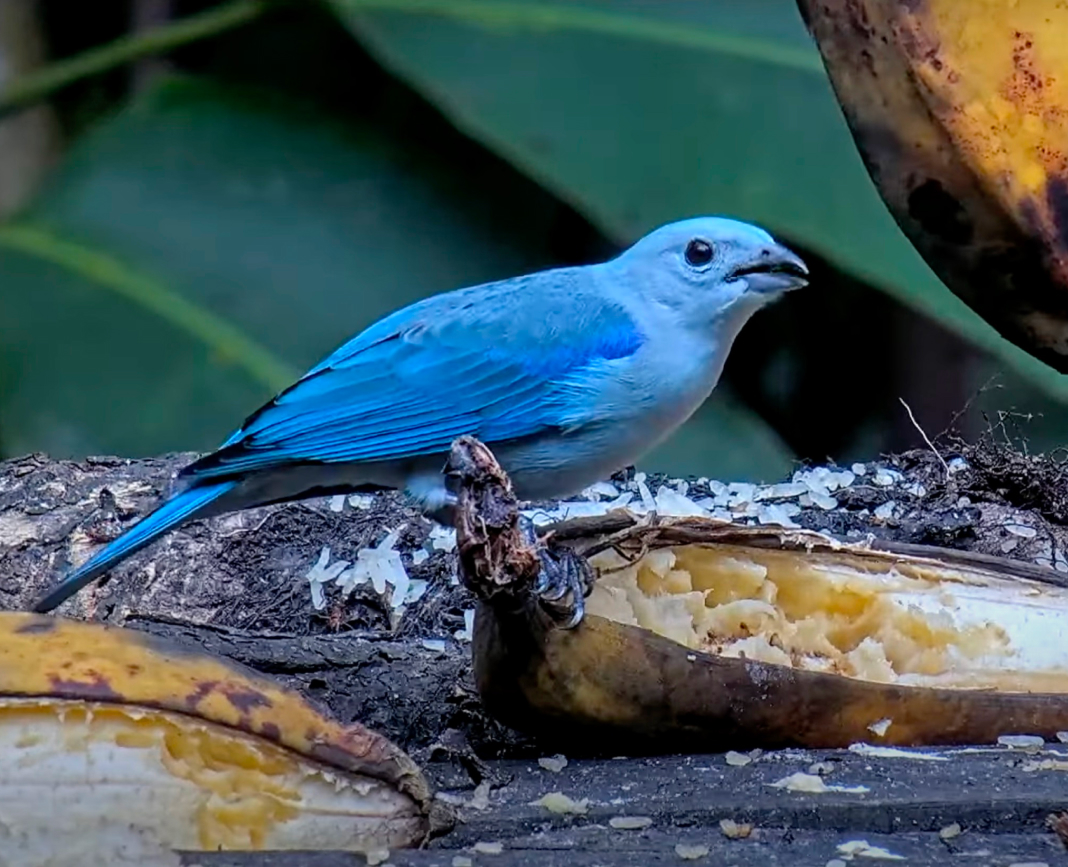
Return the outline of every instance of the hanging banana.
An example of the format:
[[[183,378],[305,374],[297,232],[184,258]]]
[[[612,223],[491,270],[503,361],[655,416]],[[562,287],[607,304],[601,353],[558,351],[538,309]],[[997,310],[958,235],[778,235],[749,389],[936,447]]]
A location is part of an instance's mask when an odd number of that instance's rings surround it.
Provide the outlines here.
[[[869,172],[902,230],[946,285],[1009,340],[1063,373],[1068,371],[1068,5],[1060,0],[798,0],[799,9],[818,45],[833,86]]]

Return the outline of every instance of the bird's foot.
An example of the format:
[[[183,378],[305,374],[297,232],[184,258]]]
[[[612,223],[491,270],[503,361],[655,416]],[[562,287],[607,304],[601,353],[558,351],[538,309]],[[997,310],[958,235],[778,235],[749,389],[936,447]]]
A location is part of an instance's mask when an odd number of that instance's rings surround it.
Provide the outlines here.
[[[533,522],[520,515],[520,528],[526,542],[537,552],[541,566],[537,581],[531,590],[552,618],[565,629],[572,629],[581,622],[585,613],[585,598],[592,589],[594,578],[592,569],[584,558],[567,548],[550,549],[544,546],[539,539]]]

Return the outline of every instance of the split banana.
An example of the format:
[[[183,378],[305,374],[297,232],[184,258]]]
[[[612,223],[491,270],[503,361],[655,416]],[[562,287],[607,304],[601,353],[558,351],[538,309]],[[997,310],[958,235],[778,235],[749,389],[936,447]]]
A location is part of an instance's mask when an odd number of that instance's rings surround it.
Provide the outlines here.
[[[1035,734],[1051,739],[1068,727],[1068,649],[1061,637],[1068,618],[1068,590],[1052,570],[958,553],[907,556],[839,542],[812,532],[736,526],[706,518],[662,519],[654,524],[616,511],[602,519],[581,519],[557,525],[549,534],[586,557],[596,576],[583,623],[570,631],[553,623],[536,600],[506,597],[507,584],[498,584],[477,611],[474,640],[475,677],[488,710],[516,728],[565,742],[570,750],[666,752],[785,747],[832,748],[863,741],[902,746],[993,743],[1003,734]],[[519,559],[498,551],[492,562],[506,565]]]
[[[798,0],[799,8],[818,45],[833,86],[869,172],[901,228],[944,283],[1008,339],[1061,372],[1068,372],[1068,3],[1051,0]]]
[[[369,852],[420,844],[428,832],[429,786],[412,760],[383,737],[355,723],[346,727],[320,713],[300,696],[255,673],[216,658],[172,646],[134,630],[6,612],[0,624],[0,863],[116,863],[120,855],[139,863],[178,863],[174,850],[265,849],[330,849]]]

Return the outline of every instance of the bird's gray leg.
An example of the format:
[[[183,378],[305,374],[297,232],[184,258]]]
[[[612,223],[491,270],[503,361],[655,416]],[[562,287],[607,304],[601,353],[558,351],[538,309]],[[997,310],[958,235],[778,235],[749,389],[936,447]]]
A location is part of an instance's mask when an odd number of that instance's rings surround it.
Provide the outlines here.
[[[585,613],[585,598],[593,587],[593,571],[583,557],[566,548],[551,550],[540,543],[534,523],[527,517],[519,515],[519,525],[525,542],[537,552],[541,564],[538,579],[532,590],[546,609],[565,628],[572,628],[580,623]]]

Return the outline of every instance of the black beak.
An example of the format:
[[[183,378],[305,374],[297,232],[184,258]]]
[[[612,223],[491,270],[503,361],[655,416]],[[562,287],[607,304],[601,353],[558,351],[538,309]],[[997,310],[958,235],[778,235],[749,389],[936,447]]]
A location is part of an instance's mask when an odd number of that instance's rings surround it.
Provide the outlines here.
[[[745,279],[750,289],[759,292],[782,292],[807,286],[809,271],[803,260],[787,248],[777,245],[770,245],[761,250],[756,258],[740,266],[731,272],[730,279]]]

